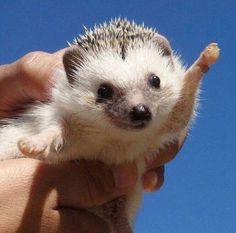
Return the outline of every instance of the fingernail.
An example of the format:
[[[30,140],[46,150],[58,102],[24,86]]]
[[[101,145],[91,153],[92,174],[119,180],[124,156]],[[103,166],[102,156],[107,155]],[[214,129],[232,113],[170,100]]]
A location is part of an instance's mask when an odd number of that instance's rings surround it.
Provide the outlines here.
[[[158,181],[158,177],[156,173],[157,172],[151,171],[147,173],[143,176],[143,187],[145,191],[149,191],[150,192],[156,189],[157,185],[159,180]]]
[[[115,181],[115,184],[117,188],[125,188],[133,186],[136,183],[137,179],[137,171],[136,166],[132,165],[121,165],[123,166],[118,166],[115,168],[113,173]]]

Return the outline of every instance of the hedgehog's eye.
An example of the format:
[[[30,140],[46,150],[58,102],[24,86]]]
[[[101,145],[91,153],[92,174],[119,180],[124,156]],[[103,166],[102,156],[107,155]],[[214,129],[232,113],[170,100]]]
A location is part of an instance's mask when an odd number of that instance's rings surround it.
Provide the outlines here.
[[[98,102],[102,102],[106,100],[108,100],[112,98],[114,93],[112,86],[111,86],[108,84],[101,84],[97,91],[98,98]]]
[[[153,76],[152,74],[149,78],[149,84],[153,87],[157,88],[158,90],[160,87],[160,82],[161,82],[159,77],[153,74]]]

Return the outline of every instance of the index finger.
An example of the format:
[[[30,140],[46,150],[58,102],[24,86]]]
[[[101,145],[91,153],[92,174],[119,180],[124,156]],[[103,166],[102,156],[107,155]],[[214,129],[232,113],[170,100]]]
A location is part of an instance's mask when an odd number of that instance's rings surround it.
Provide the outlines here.
[[[43,100],[47,99],[50,94],[50,80],[53,76],[57,69],[63,69],[62,59],[65,49],[63,49],[53,54],[42,52],[33,52],[26,55],[14,63],[0,66],[0,103],[1,109],[7,110],[11,110],[16,105],[33,100],[31,99]]]

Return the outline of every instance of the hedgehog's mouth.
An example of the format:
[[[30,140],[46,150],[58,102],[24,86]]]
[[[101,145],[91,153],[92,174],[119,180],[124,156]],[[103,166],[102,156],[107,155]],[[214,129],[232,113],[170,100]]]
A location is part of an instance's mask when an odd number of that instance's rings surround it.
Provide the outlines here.
[[[112,123],[113,124],[118,127],[126,130],[141,130],[147,127],[149,123],[148,121],[142,121],[134,123],[133,123],[128,120],[122,120],[117,118],[111,117],[110,118],[110,119]]]
[[[124,108],[117,109],[111,109],[113,110],[107,109],[105,112],[110,122],[117,127],[127,130],[141,130],[147,127],[151,121],[152,117],[152,115],[149,109],[145,110],[148,108],[143,105],[140,107],[138,104],[138,108],[133,110],[133,108],[129,109]]]

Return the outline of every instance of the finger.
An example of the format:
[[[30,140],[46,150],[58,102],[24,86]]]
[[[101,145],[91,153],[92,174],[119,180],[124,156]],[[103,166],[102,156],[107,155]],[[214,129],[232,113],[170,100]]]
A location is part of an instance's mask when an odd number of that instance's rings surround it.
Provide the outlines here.
[[[143,188],[145,191],[150,192],[156,191],[160,189],[164,182],[164,166],[162,166],[155,169],[153,169],[149,171],[145,174],[144,175],[142,180]]]
[[[63,69],[62,59],[63,53],[63,49],[57,53],[53,54],[42,52],[33,52],[26,55],[22,58],[12,64],[0,66],[0,104],[1,108],[6,110],[10,109],[17,104],[25,102],[34,99],[43,100],[47,99],[50,94],[50,80],[54,75],[57,69]]]
[[[153,169],[159,167],[172,160],[173,160],[182,147],[187,137],[187,133],[188,129],[186,127],[180,134],[178,139],[179,140],[169,144],[164,148],[159,150],[159,151],[155,157],[155,159],[153,160],[147,159],[146,162],[147,166],[147,170]]]
[[[67,163],[59,165],[54,165],[46,166],[48,171],[49,172],[45,172],[52,178],[50,178],[54,183],[55,188],[58,195],[59,206],[64,207],[82,208],[86,208],[102,204],[117,197],[125,194],[129,191],[131,186],[135,184],[137,175],[135,176],[136,172],[137,173],[135,165],[128,165],[122,170],[121,166],[118,171],[124,174],[123,176],[133,173],[133,180],[130,178],[129,182],[131,183],[130,186],[125,185],[122,187],[117,187],[117,179],[119,180],[121,178],[114,178],[118,175],[115,175],[117,169],[114,167],[114,171],[106,166],[102,163],[94,161],[87,162],[82,160],[77,163]],[[118,181],[119,186],[123,182]]]
[[[17,65],[18,69],[17,71],[19,75],[18,79],[25,95],[31,98],[41,100],[45,100],[50,93],[50,82],[54,75],[56,69],[63,68],[62,59],[62,54],[58,55],[51,54],[42,52],[34,52],[25,56],[19,60]]]

